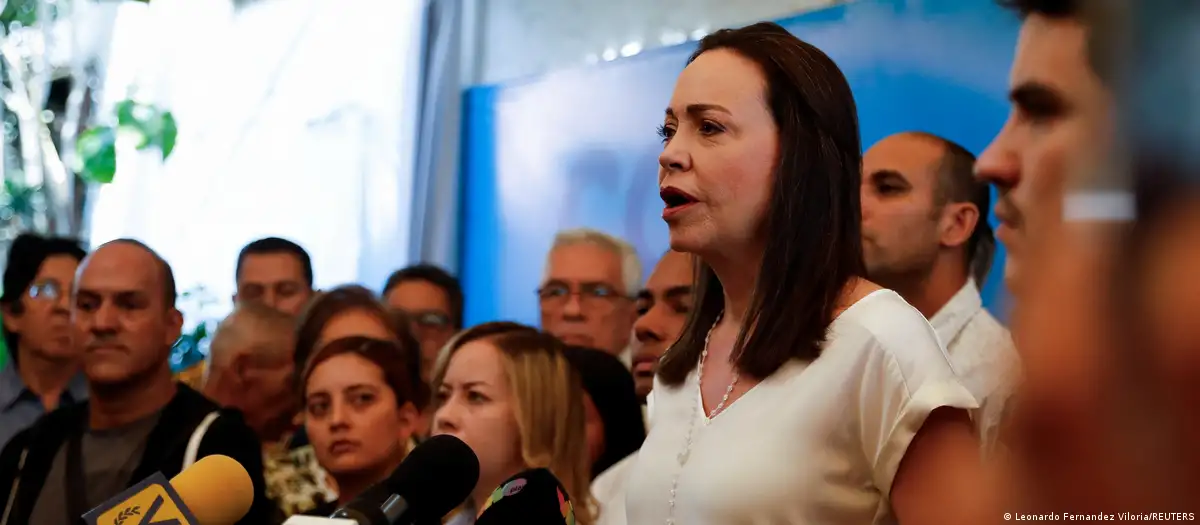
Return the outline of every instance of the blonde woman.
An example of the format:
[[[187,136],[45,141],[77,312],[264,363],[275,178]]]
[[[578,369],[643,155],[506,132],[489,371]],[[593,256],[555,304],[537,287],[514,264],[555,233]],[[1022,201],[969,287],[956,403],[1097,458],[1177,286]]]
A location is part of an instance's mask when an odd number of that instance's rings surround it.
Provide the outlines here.
[[[595,522],[594,507],[589,491],[590,466],[587,448],[583,391],[579,377],[563,354],[562,343],[550,335],[516,323],[487,323],[467,330],[452,340],[441,352],[433,376],[437,407],[434,414],[433,433],[454,435],[469,445],[480,460],[480,477],[475,489],[461,512],[449,519],[455,525],[472,523],[495,488],[507,479],[526,469],[547,468],[559,479],[573,501],[575,523],[590,525]]]

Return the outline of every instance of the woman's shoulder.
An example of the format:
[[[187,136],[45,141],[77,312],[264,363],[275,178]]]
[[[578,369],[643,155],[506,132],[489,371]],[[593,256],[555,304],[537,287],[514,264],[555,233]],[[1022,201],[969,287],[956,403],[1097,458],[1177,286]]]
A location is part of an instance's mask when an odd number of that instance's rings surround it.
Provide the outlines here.
[[[842,313],[835,321],[831,329],[830,348],[852,346],[865,353],[879,353],[904,361],[934,359],[940,364],[949,361],[942,344],[938,338],[936,332],[923,315],[893,290],[879,289],[862,298]]]

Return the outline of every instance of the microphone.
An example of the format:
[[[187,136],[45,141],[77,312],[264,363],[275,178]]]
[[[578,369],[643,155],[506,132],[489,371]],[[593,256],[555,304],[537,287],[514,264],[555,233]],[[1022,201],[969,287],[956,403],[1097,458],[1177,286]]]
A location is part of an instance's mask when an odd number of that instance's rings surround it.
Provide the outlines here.
[[[185,525],[231,525],[238,521],[250,510],[254,496],[253,484],[247,471],[236,460],[222,455],[210,455],[202,458],[173,478],[168,482],[163,473],[156,473],[81,516],[88,525],[110,525],[114,523],[139,523]]]
[[[483,510],[474,525],[504,525],[518,523],[525,525],[575,525],[573,506],[566,491],[560,482],[548,469],[541,468],[524,471],[511,478],[495,490],[484,505]]]
[[[388,495],[381,500],[378,491],[369,490],[333,514],[331,518],[349,519],[359,525],[406,525],[420,521],[438,521],[468,498],[478,482],[480,462],[471,448],[458,438],[446,434],[432,437],[415,447],[382,485],[382,493]]]

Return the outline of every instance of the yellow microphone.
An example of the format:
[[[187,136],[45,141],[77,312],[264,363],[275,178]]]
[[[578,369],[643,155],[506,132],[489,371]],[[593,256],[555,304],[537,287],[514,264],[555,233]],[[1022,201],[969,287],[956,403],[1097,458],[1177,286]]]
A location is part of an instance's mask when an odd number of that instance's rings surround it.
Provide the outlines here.
[[[83,515],[84,521],[89,525],[232,525],[239,520],[250,510],[254,497],[253,483],[245,468],[234,459],[221,455],[210,455],[202,458],[169,481],[160,472],[155,474]]]

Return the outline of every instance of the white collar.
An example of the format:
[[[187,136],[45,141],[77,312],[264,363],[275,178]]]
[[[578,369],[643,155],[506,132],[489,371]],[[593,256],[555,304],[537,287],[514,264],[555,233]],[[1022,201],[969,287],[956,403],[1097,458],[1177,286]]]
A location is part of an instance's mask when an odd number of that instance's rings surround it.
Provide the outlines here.
[[[959,291],[928,320],[934,328],[943,344],[949,345],[967,324],[983,307],[979,290],[973,278],[969,278]]]

